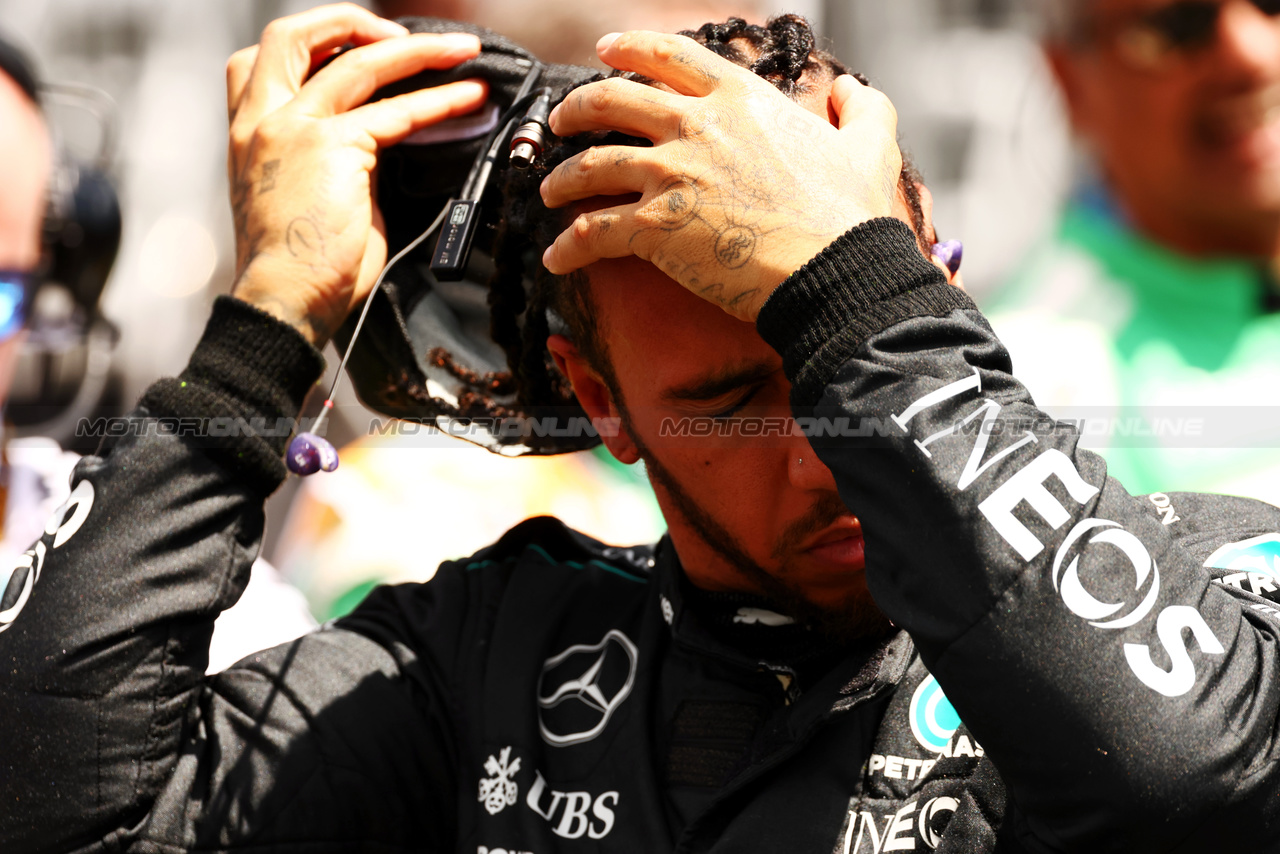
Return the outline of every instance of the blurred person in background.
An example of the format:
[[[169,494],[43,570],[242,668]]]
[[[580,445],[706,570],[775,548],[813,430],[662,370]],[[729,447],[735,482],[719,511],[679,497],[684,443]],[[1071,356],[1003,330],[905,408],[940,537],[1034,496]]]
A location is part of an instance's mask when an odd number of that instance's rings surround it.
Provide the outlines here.
[[[41,90],[33,67],[23,53],[0,37],[0,185],[6,189],[0,195],[0,413],[4,410],[31,321],[49,262],[46,235],[52,181],[59,158],[41,108]],[[0,626],[8,609],[21,608],[30,589],[18,576],[35,573],[38,563],[28,549],[67,508],[71,472],[80,457],[46,436],[6,437],[0,431],[0,588],[11,595],[0,600]],[[254,563],[246,596],[219,617],[210,647],[209,672],[220,670],[248,653],[292,639],[316,626],[300,593],[282,581],[269,563],[260,559]],[[95,297],[115,255],[113,246],[99,258],[103,264]]]
[[[53,147],[39,107],[37,82],[28,62],[10,43],[0,40],[0,184],[6,190],[0,194],[0,412],[10,389],[25,336],[25,325],[35,299],[42,256],[43,226],[49,177],[53,167]],[[0,566],[7,572],[24,549],[41,534],[48,516],[65,497],[66,481],[77,455],[65,453],[54,443],[12,443],[0,432]]]
[[[1267,408],[1280,405],[1280,295],[1276,285],[1280,262],[1280,5],[1272,0],[1048,0],[1045,52],[1079,138],[1094,166],[1067,206],[1055,233],[1036,249],[993,305],[992,321],[1037,401],[1059,417],[1090,417],[1100,431],[1085,430],[1090,442],[1100,441],[1113,475],[1135,491],[1161,492],[1173,487],[1239,494],[1280,502],[1280,449],[1274,447],[1278,424]],[[1143,439],[1143,424],[1164,434]]]

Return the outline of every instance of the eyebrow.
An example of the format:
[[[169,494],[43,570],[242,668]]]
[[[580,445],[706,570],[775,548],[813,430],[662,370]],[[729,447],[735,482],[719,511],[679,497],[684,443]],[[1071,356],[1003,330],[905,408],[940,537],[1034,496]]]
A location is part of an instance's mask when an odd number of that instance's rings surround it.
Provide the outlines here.
[[[777,371],[777,365],[763,362],[759,362],[720,370],[708,376],[698,378],[689,382],[669,388],[662,393],[662,398],[668,402],[710,400],[746,386],[757,384],[767,379]]]

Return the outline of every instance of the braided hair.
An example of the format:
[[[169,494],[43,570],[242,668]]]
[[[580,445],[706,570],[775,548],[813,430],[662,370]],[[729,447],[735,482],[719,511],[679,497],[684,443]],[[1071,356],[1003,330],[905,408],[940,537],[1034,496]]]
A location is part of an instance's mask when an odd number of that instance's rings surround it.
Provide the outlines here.
[[[551,332],[565,332],[614,393],[619,393],[603,341],[596,327],[585,274],[580,271],[564,276],[553,276],[540,264],[541,254],[568,224],[569,210],[550,210],[543,205],[538,185],[558,164],[594,145],[650,145],[649,141],[614,133],[596,132],[563,139],[555,138],[534,167],[525,171],[507,170],[499,203],[501,215],[493,246],[494,271],[488,286],[492,338],[504,351],[510,371],[471,377],[459,366],[450,367],[446,354],[433,354],[434,361],[477,390],[466,400],[469,413],[502,416],[523,412],[537,418],[556,414],[583,415],[567,380],[555,367],[544,343]],[[736,17],[679,33],[692,38],[725,59],[751,70],[794,99],[850,70],[832,54],[817,47],[814,33],[803,16],[787,14],[771,18],[764,27]],[[917,234],[923,235],[925,225],[916,184],[918,174],[905,158],[901,184],[912,212]],[[503,406],[485,391],[499,388],[515,397],[515,408]],[[625,73],[628,78],[652,83],[639,75]],[[604,78],[598,75],[580,86]]]

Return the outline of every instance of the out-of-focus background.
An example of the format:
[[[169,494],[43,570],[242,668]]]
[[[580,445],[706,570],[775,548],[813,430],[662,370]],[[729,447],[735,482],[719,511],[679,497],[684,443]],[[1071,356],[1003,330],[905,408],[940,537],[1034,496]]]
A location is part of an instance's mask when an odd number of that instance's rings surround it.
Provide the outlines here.
[[[965,240],[965,283],[979,297],[1017,260],[1032,238],[1044,229],[1067,184],[1070,160],[1064,119],[1035,43],[1026,3],[1019,0],[805,0],[781,4],[773,0],[637,0],[624,4],[522,0],[397,0],[382,5],[384,14],[421,13],[472,19],[513,36],[547,59],[588,63],[595,59],[590,46],[604,31],[629,26],[683,28],[736,11],[754,18],[785,10],[803,13],[828,37],[834,52],[871,77],[897,104],[905,146],[920,166],[936,199],[935,218],[941,235]],[[0,0],[0,28],[31,51],[47,80],[90,83],[108,92],[119,106],[119,141],[114,166],[123,205],[124,241],[103,301],[105,313],[122,328],[117,365],[123,373],[125,398],[132,401],[156,376],[181,368],[213,297],[229,290],[233,251],[225,172],[224,63],[233,50],[254,43],[266,22],[316,4],[297,0]],[[85,151],[96,145],[96,128],[72,111],[59,110],[63,135]]]
[[[891,96],[900,113],[902,136],[935,195],[935,218],[941,237],[965,240],[965,282],[980,301],[1022,257],[1035,237],[1047,230],[1071,180],[1072,159],[1063,112],[1037,47],[1034,19],[1025,0],[636,0],[623,4],[559,0],[390,0],[374,7],[384,15],[431,14],[469,20],[498,29],[549,61],[596,63],[592,46],[603,32],[640,27],[672,31],[735,14],[757,19],[786,10],[806,15],[838,54]],[[121,333],[113,365],[121,401],[132,402],[155,378],[181,370],[215,296],[229,291],[234,256],[225,173],[224,64],[234,50],[252,44],[268,21],[315,4],[298,0],[0,0],[0,30],[32,53],[45,80],[87,83],[106,91],[118,104],[116,153],[110,166],[121,195],[123,243],[101,305]],[[87,158],[98,145],[101,129],[85,113],[52,107],[64,143]],[[340,443],[367,434],[368,418],[346,391],[330,435]],[[272,499],[266,555],[272,558],[296,480]]]

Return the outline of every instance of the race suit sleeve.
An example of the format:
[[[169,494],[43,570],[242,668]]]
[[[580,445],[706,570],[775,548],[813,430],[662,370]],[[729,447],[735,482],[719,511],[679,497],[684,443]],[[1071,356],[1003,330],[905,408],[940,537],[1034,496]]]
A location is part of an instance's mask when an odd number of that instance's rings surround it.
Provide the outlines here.
[[[281,454],[302,399],[322,371],[321,356],[293,330],[242,302],[222,298],[183,376],[153,385],[129,420],[103,425],[107,451],[81,461],[74,474],[72,495],[14,573],[0,579],[0,720],[0,848],[3,852],[249,850],[444,850],[456,823],[451,744],[437,671],[389,633],[382,639],[332,627],[249,658],[209,680],[203,676],[214,617],[236,601],[246,584],[263,529],[263,501],[284,477]]]
[[[1023,846],[1035,851],[1146,851],[1275,850],[1280,815],[1275,748],[1280,679],[1274,618],[1240,602],[1169,536],[1146,500],[1133,497],[1107,474],[1103,459],[1079,447],[1076,427],[1051,422],[1012,375],[1008,355],[970,299],[921,256],[913,234],[896,220],[874,220],[848,232],[780,286],[764,306],[757,323],[762,336],[779,351],[791,382],[793,413],[834,475],[843,500],[863,523],[869,589],[883,612],[912,635],[926,664],[1008,783],[1012,828]]]

